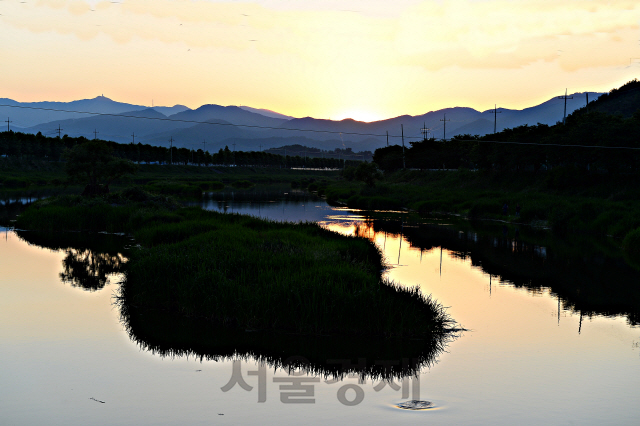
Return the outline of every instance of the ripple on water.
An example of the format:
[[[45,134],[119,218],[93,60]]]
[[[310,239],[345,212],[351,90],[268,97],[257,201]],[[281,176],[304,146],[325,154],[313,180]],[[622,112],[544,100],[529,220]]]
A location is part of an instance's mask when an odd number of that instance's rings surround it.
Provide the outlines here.
[[[427,410],[435,408],[435,404],[429,401],[415,400],[410,400],[412,401],[407,401],[397,404],[396,407],[406,410]]]

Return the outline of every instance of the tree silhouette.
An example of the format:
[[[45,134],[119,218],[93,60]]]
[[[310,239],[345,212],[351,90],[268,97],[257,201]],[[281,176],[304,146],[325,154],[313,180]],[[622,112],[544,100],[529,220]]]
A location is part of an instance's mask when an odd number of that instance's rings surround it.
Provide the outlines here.
[[[65,170],[72,181],[86,182],[87,184],[83,192],[82,196],[93,196],[101,194],[109,193],[109,185],[113,180],[136,171],[136,165],[129,160],[115,157],[111,154],[111,148],[105,143],[101,141],[90,141],[77,145],[66,151],[64,156],[66,160]]]

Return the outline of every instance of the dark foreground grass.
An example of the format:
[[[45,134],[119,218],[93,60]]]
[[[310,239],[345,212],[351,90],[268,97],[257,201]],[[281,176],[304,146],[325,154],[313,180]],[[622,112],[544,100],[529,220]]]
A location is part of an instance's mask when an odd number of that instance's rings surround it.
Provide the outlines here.
[[[454,325],[441,306],[415,289],[406,289],[381,279],[382,262],[380,253],[373,243],[362,238],[341,236],[313,224],[290,224],[271,222],[240,215],[228,215],[191,208],[180,207],[167,198],[133,189],[101,198],[62,197],[37,203],[25,211],[15,224],[22,229],[125,232],[133,234],[140,246],[132,251],[126,278],[121,287],[119,301],[128,306],[176,314],[185,317],[204,318],[225,326],[256,330],[277,330],[297,333],[405,337],[421,337],[444,332]]]

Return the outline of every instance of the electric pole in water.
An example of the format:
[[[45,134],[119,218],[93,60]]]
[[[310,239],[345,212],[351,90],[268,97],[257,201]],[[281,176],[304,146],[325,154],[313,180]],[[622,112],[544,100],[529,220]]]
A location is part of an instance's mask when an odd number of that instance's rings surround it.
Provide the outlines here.
[[[406,167],[405,158],[405,150],[404,137],[403,128],[403,124],[401,124],[401,135],[402,139],[403,155],[403,169],[407,168]]]
[[[573,97],[568,97],[567,94],[567,89],[565,90],[565,94],[566,95],[557,97],[560,99],[564,99],[564,111],[563,124],[565,124],[566,120],[566,109],[567,99],[573,99]]]
[[[10,123],[12,123],[12,120],[11,122],[10,117],[7,117],[9,118],[5,121],[7,124],[7,132],[11,131],[10,130]]]
[[[444,115],[444,119],[439,120],[443,122],[444,122],[444,127],[443,140],[446,141],[446,123],[447,121],[451,121],[450,119],[448,120],[446,118],[446,112]]]
[[[497,108],[497,104],[494,104],[494,109],[489,111],[492,111],[494,114],[494,134],[497,133],[497,113],[501,113],[501,111],[498,111]]]

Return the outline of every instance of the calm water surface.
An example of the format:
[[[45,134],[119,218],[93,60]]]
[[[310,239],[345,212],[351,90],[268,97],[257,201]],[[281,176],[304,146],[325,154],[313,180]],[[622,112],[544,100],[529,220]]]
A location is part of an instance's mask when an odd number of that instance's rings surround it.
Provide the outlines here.
[[[448,344],[432,366],[422,368],[418,378],[407,377],[385,382],[367,377],[344,377],[340,380],[258,364],[253,358],[216,360],[175,355],[139,340],[133,341],[113,301],[130,240],[104,235],[71,242],[3,229],[0,258],[0,425],[95,425],[326,424],[499,424],[594,424],[636,425],[640,416],[640,334],[638,323],[638,273],[597,244],[557,241],[528,230],[497,227],[470,228],[469,224],[449,224],[439,220],[410,219],[407,215],[391,213],[369,217],[359,212],[329,207],[323,200],[293,191],[277,199],[268,194],[225,194],[199,203],[206,209],[249,214],[277,220],[315,221],[338,232],[369,237],[380,246],[390,267],[388,277],[403,285],[418,286],[446,306],[450,315],[468,331]],[[423,411],[399,410],[396,404],[412,399],[430,400],[436,408]]]

